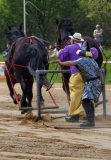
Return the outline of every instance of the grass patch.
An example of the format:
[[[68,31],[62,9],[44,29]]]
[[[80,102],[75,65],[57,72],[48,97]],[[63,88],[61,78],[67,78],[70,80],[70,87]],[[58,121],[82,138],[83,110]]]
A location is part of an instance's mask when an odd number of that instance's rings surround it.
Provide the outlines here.
[[[62,77],[61,73],[57,73],[59,74],[55,73],[53,77],[52,81],[55,81],[57,83],[61,83],[62,81]],[[59,65],[58,64],[58,68],[57,65],[56,63],[51,63],[53,64],[49,64],[49,70],[55,70],[56,69],[57,70],[61,70],[59,69]],[[52,57],[49,61],[49,62],[53,62],[57,60],[57,57],[56,56]],[[47,74],[47,78],[50,82],[51,76],[52,78],[53,73],[49,73]],[[56,68],[57,67],[57,69]]]
[[[104,69],[106,70],[105,84],[107,85],[111,84],[111,63],[108,63]],[[111,61],[111,49],[107,49],[103,51],[105,52],[104,53],[108,59],[108,61]],[[103,56],[103,60],[106,61],[106,59],[104,55]],[[104,65],[103,63],[102,67]]]
[[[3,53],[0,53],[0,62],[5,62],[5,58],[3,58]]]

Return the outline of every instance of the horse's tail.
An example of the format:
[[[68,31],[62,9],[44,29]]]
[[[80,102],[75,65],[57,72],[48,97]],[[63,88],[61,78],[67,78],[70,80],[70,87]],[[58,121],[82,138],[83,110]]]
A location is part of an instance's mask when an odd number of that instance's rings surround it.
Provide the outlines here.
[[[39,51],[37,47],[39,47],[35,44],[32,44],[27,48],[25,57],[26,59],[25,58],[26,64],[26,65],[31,75],[32,74],[35,78],[36,70],[40,69],[44,69],[43,63],[42,62],[42,58]],[[41,64],[40,66],[40,62],[41,60]]]
[[[43,62],[43,53],[42,55],[43,49],[42,51],[40,47],[35,44],[32,44],[27,48],[26,53],[26,60],[24,61],[28,62],[26,64],[27,68],[32,76],[35,78],[36,78],[36,70],[44,70],[45,68]],[[48,81],[45,74],[41,74],[43,75],[40,74],[40,82],[41,84],[46,86],[50,85],[48,83]]]

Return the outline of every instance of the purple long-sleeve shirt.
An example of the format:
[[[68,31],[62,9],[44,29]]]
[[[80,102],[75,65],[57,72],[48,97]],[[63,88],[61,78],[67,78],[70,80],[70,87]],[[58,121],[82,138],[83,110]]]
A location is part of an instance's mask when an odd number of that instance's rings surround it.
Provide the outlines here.
[[[76,54],[77,50],[80,50],[81,49],[79,45],[75,43],[74,44],[66,46],[64,49],[59,52],[59,57],[60,61],[65,62],[63,61],[67,61],[66,57],[67,58],[68,56],[70,61],[71,59],[73,61],[78,59],[82,57]],[[70,66],[71,74],[71,75],[79,71],[78,70],[78,69],[74,66]],[[81,45],[82,47],[82,44]]]

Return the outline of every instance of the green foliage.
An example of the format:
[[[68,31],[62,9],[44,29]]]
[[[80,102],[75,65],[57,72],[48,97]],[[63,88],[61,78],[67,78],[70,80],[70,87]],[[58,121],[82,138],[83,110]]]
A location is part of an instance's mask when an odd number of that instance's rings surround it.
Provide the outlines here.
[[[5,62],[5,58],[3,58],[3,53],[0,53],[0,62]]]
[[[87,17],[90,19],[91,25],[93,21],[94,22],[93,25],[94,28],[96,25],[97,24],[99,24],[103,30],[104,46],[109,47],[110,47],[111,41],[110,36],[111,38],[111,26],[110,28],[111,24],[111,1],[105,0],[82,0],[82,4],[84,4],[84,1],[88,3],[86,4],[85,2],[87,11]],[[95,28],[94,29],[92,31],[95,29]]]
[[[111,41],[111,8],[111,1],[107,0],[29,0],[31,1],[26,0],[26,31],[27,35],[25,36],[32,36],[32,35],[43,39],[53,44],[55,43],[56,39],[56,29],[57,31],[56,19],[69,18],[73,20],[74,24],[75,32],[79,32],[84,36],[89,36],[93,37],[93,32],[95,28],[96,24],[100,24],[100,25],[103,30],[104,46],[108,48],[110,47]],[[15,27],[22,25],[23,27],[23,18],[24,14],[23,9],[23,0],[16,1],[10,0],[0,0],[0,52],[1,52],[6,49],[6,44],[7,42],[4,38],[3,31],[9,28],[8,27],[8,26]],[[108,76],[107,78],[106,83],[110,83],[110,64],[108,64],[106,68],[107,68]],[[56,64],[50,64],[50,69],[54,69],[56,68]],[[105,50],[106,53],[108,58],[110,58],[110,50]],[[1,61],[4,61],[3,54],[0,54],[0,57]],[[61,74],[59,74],[60,77],[58,81],[62,82],[61,81]],[[51,79],[51,75],[47,74],[48,78]],[[49,44],[44,44],[48,47]],[[33,3],[36,7],[32,6]],[[52,59],[50,60],[54,60],[56,59]],[[56,75],[53,76],[56,77]]]
[[[111,64],[109,64],[111,63],[107,64],[106,69],[106,73],[105,84],[111,84]]]
[[[109,63],[108,63],[105,68],[106,71],[105,84],[111,84],[111,63]],[[111,50],[110,49],[106,49],[105,51],[104,49],[104,53],[108,59],[108,61],[110,61],[111,62]],[[104,55],[103,54],[103,59],[106,63],[106,59]],[[104,65],[103,63],[102,68]]]
[[[34,36],[39,37],[54,44],[56,40],[56,31],[57,27],[55,22],[57,18],[59,20],[63,18],[70,18],[72,19],[74,23],[75,31],[78,32],[82,33],[82,36],[89,36],[93,37],[93,32],[95,28],[95,25],[99,23],[104,32],[103,33],[104,41],[104,45],[108,47],[111,43],[111,38],[110,40],[111,34],[111,1],[103,0],[69,0],[54,0],[56,1],[50,0],[34,0],[28,1],[26,0],[26,30],[27,36]],[[0,52],[5,49],[6,41],[4,38],[3,31],[9,27],[7,26],[15,27],[20,26],[21,23],[23,26],[23,14],[24,16],[23,7],[23,0],[16,1],[10,0],[0,0],[0,36],[1,34],[0,41]],[[48,47],[47,43],[45,45]]]
[[[8,30],[8,26],[15,27],[17,27],[21,25],[19,24],[23,24],[23,1],[21,0],[17,1],[9,0],[1,0],[0,3],[0,25],[1,23],[0,28],[0,36],[1,34],[0,41],[0,52],[2,52],[5,48],[6,50],[6,45],[7,41],[4,38],[3,30],[4,32],[4,30]]]

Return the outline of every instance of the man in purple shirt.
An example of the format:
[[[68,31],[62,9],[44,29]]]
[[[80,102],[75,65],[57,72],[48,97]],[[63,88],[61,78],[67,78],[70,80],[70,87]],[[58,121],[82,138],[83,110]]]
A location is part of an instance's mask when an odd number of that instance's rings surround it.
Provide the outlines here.
[[[86,117],[86,115],[83,107],[82,104],[83,88],[84,84],[82,80],[82,78],[79,72],[78,73],[78,69],[74,66],[70,66],[71,74],[69,86],[70,86],[70,95],[71,101],[69,111],[69,116],[71,116],[70,118],[66,118],[67,123],[68,122],[73,122],[71,123],[78,122],[79,122],[79,117]],[[76,33],[72,36],[68,36],[71,38],[71,45],[66,46],[66,47],[58,52],[57,56],[60,60],[61,62],[66,61],[66,59],[68,56],[70,61],[71,60],[73,61],[78,59],[82,57],[76,54],[77,50],[80,50],[82,47],[83,43],[81,43],[85,40],[83,40],[81,35],[80,33]]]

